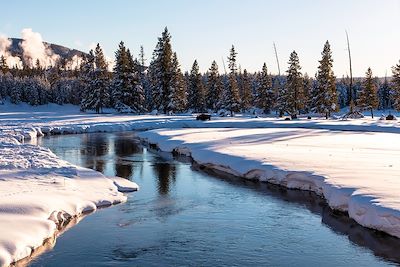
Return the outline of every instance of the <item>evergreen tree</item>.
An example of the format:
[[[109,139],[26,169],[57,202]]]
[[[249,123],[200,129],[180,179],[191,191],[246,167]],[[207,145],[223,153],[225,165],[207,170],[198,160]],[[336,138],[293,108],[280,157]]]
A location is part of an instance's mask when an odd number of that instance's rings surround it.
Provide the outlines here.
[[[379,109],[386,109],[391,108],[391,89],[388,81],[386,76],[384,80],[384,81],[379,87],[378,96],[379,94]]]
[[[187,105],[187,93],[186,86],[183,75],[180,68],[180,65],[177,58],[177,54],[173,52],[172,63],[172,82],[171,86],[174,90],[171,90],[169,109],[168,110],[181,112],[185,110]]]
[[[164,114],[168,112],[169,100],[172,97],[174,88],[172,85],[172,60],[173,54],[171,44],[171,37],[169,32],[166,27],[159,39],[156,47],[153,53],[153,58],[151,63],[149,67],[149,73],[151,85],[153,108],[160,110],[163,110]]]
[[[122,41],[121,41],[118,49],[115,53],[115,64],[113,72],[112,91],[112,98],[114,103],[114,107],[120,112],[125,111],[132,111],[130,106],[133,106],[133,87],[134,85],[131,79],[132,77],[133,70],[130,65],[130,60],[128,56],[127,50]]]
[[[139,80],[144,92],[145,103],[144,105],[145,109],[150,109],[152,100],[151,95],[151,89],[148,78],[147,73],[147,69],[145,55],[143,46],[140,46],[139,59],[138,57],[139,63]]]
[[[251,88],[251,78],[248,73],[246,69],[244,69],[241,79],[241,90],[240,94],[241,98],[241,108],[243,112],[248,110],[251,108],[253,100],[252,97],[253,99]]]
[[[309,113],[311,109],[312,103],[312,99],[313,81],[308,75],[306,72],[303,77],[303,88],[304,104],[304,108],[303,108],[305,113]]]
[[[93,91],[94,91],[92,82],[94,78],[94,62],[95,58],[93,50],[90,50],[88,55],[83,57],[83,62],[80,68],[81,68],[81,74],[80,78],[82,86],[82,90],[80,106],[81,111],[86,111],[87,109],[91,109],[90,102],[91,104],[91,100],[93,97]]]
[[[205,97],[205,89],[203,84],[201,75],[199,71],[199,67],[197,61],[198,60],[195,60],[192,66],[191,72],[190,73],[188,90],[189,92],[189,100],[188,98],[189,107],[193,108],[196,112],[204,112],[206,108]]]
[[[102,49],[98,43],[94,52],[95,58],[94,63],[95,61],[95,66],[93,76],[94,74],[94,80],[92,81],[93,85],[93,91],[91,95],[92,97],[89,102],[89,107],[95,109],[96,113],[100,113],[105,106],[108,100],[109,76],[108,70],[108,66]]]
[[[278,82],[276,83],[277,89],[276,87],[278,97],[277,98],[277,110],[279,111],[279,115],[280,117],[284,115],[287,110],[289,109],[288,106],[289,102],[288,99],[289,95],[288,88],[286,85],[286,80],[283,81],[283,82],[278,79]]]
[[[286,78],[279,76],[275,76],[272,83],[273,85],[274,99],[276,99],[275,110],[279,113],[279,117],[282,117],[284,114],[285,109],[286,111],[286,98],[285,100],[286,92],[286,88],[284,85],[284,79]]]
[[[219,74],[217,62],[216,64],[215,59],[212,63],[207,76],[207,94],[206,98],[207,108],[212,109],[210,110],[216,111],[220,108],[222,95],[223,86],[221,78]]]
[[[240,110],[240,101],[239,90],[237,82],[237,69],[236,56],[237,54],[233,45],[232,46],[228,60],[228,66],[230,71],[225,88],[224,87],[223,102],[223,107],[229,111],[230,111],[231,115],[232,116],[233,116],[233,112],[236,112]]]
[[[292,118],[296,118],[300,111],[304,106],[303,86],[303,82],[302,75],[300,71],[301,69],[297,52],[293,51],[290,56],[289,63],[289,69],[287,70],[286,93],[286,112],[291,115]]]
[[[393,105],[396,110],[400,111],[400,60],[399,63],[396,65],[392,67],[393,79],[392,77],[393,91]]]
[[[268,73],[268,71],[266,63],[264,63],[261,71],[258,76],[258,85],[256,93],[256,100],[255,100],[257,108],[263,109],[264,113],[269,114],[271,111],[274,105],[275,99],[275,97],[272,85],[272,81],[271,77]]]
[[[128,69],[130,70],[129,74],[131,86],[133,88],[132,93],[132,103],[130,107],[133,112],[138,113],[145,111],[145,92],[143,87],[140,81],[140,73],[141,69],[140,64],[136,59],[134,60],[132,55],[129,49],[127,49],[128,63]]]
[[[368,68],[365,80],[364,80],[362,89],[359,95],[358,104],[359,107],[364,110],[370,110],[371,114],[371,117],[374,118],[373,109],[378,107],[377,89],[376,84],[373,77],[372,76],[372,72],[371,68]]]
[[[320,63],[317,74],[316,79],[316,86],[313,97],[313,109],[315,112],[325,114],[327,120],[331,113],[338,110],[337,100],[337,96],[335,78],[333,71],[333,61],[329,42],[327,41],[324,46],[322,54],[322,59],[318,62]]]

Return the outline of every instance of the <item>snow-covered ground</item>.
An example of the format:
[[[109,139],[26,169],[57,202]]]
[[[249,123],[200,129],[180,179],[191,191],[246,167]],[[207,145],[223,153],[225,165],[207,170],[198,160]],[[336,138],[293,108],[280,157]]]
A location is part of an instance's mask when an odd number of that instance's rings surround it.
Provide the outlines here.
[[[291,188],[313,191],[324,197],[332,208],[348,212],[349,216],[364,226],[383,231],[400,238],[400,153],[399,135],[391,133],[357,132],[349,131],[335,131],[315,129],[285,128],[255,129],[217,128],[212,129],[161,129],[138,133],[140,137],[158,145],[162,151],[174,151],[191,155],[194,160],[203,165],[249,179],[255,179],[285,186]]]
[[[327,120],[319,118],[288,121],[271,117],[253,118],[250,114],[231,118],[214,118],[208,122],[196,121],[192,115],[171,116],[102,114],[98,115],[79,112],[79,108],[71,105],[59,106],[54,104],[36,107],[32,107],[25,104],[13,105],[7,103],[0,106],[0,266],[30,255],[31,251],[42,244],[44,239],[54,235],[57,223],[67,217],[79,214],[87,210],[92,210],[99,206],[125,201],[125,196],[120,192],[135,186],[123,180],[108,178],[97,172],[77,167],[59,159],[47,149],[22,143],[26,139],[34,139],[44,134],[58,134],[136,130],[152,130],[138,133],[141,137],[158,144],[162,150],[169,151],[178,148],[181,152],[188,153],[199,163],[248,178],[276,183],[292,188],[312,190],[325,197],[331,207],[345,211],[362,225],[384,231],[400,238],[400,187],[399,174],[400,169],[399,142],[400,124],[396,121],[381,121],[369,118],[353,120]]]

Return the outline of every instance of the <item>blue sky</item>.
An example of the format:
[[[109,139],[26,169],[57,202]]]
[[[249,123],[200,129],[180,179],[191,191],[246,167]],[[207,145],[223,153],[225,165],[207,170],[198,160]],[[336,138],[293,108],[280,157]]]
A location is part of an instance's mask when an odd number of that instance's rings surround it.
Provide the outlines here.
[[[222,57],[226,58],[232,43],[237,48],[239,64],[250,71],[260,70],[264,61],[272,73],[277,73],[272,43],[276,42],[282,70],[286,70],[288,58],[291,51],[296,50],[299,55],[303,71],[313,76],[316,71],[321,52],[326,39],[330,41],[333,51],[335,74],[339,77],[348,73],[348,66],[345,31],[349,32],[353,61],[354,76],[363,76],[367,68],[371,67],[375,75],[384,76],[386,72],[390,75],[390,68],[400,60],[400,0],[282,0],[278,1],[256,0],[241,1],[237,0],[212,0],[198,1],[170,0],[124,1],[86,0],[52,1],[48,0],[34,1],[13,0],[1,4],[0,32],[10,37],[20,37],[22,28],[31,28],[42,35],[43,40],[87,51],[93,43],[100,42],[108,56],[112,57],[119,41],[123,40],[136,55],[142,44],[149,60],[157,40],[164,27],[168,27],[172,35],[173,49],[177,52],[183,70],[189,69],[196,58],[202,71],[206,70],[215,58],[222,71]]]

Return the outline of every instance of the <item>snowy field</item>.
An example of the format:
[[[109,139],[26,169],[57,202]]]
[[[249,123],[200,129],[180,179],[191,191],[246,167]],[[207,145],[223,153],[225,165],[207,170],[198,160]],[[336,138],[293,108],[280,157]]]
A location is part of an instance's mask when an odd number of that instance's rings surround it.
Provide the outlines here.
[[[48,238],[52,237],[65,219],[102,206],[122,202],[126,197],[119,191],[132,190],[137,186],[124,180],[106,177],[97,172],[75,166],[59,159],[50,150],[23,143],[25,139],[34,139],[44,134],[59,134],[143,130],[139,135],[152,143],[157,143],[161,149],[167,151],[178,150],[193,157],[199,163],[244,177],[283,185],[288,187],[314,191],[318,194],[324,196],[331,207],[348,212],[350,216],[362,225],[383,231],[400,238],[400,176],[400,145],[398,141],[400,125],[397,121],[381,121],[369,118],[354,120],[326,120],[318,118],[308,120],[304,118],[294,121],[286,121],[272,117],[254,118],[250,115],[231,118],[214,118],[209,122],[196,121],[193,115],[168,116],[144,115],[138,116],[128,115],[79,113],[79,107],[51,105],[32,107],[24,104],[14,105],[7,103],[0,106],[0,267],[28,256]]]

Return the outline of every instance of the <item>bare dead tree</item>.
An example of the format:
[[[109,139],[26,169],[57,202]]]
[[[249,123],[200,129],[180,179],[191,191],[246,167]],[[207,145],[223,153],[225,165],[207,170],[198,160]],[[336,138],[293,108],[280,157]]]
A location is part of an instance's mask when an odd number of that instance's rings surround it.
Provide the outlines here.
[[[347,30],[346,31],[347,47],[349,60],[350,76],[350,81],[349,90],[350,94],[349,95],[350,113],[353,113],[354,102],[353,95],[353,84],[352,67],[351,54],[349,40]]]
[[[278,70],[278,74],[280,77],[280,67],[277,51],[276,46],[274,42],[273,43],[275,54],[276,59],[277,63]]]

